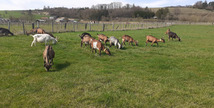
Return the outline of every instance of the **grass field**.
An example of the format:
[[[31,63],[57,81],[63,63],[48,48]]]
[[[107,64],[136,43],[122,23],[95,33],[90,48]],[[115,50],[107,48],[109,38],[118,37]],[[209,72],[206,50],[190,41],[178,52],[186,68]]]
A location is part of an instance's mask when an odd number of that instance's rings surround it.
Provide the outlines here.
[[[10,18],[11,16],[15,18],[19,18],[24,17],[28,15],[28,10],[15,10],[11,11],[13,10],[5,11],[0,10],[0,17],[3,18]],[[36,13],[34,13],[34,10],[32,14],[33,14],[33,20],[36,20],[41,18],[42,17],[50,17],[48,15],[44,15]]]
[[[141,108],[146,107],[207,107],[209,108],[214,107],[214,56],[214,34],[214,26],[186,25],[176,25],[169,28],[181,37],[182,42],[175,41],[168,41],[167,36],[164,34],[167,28],[148,29],[133,31],[96,32],[90,32],[95,38],[97,33],[102,33],[111,36],[113,35],[118,38],[125,34],[133,36],[139,43],[139,47],[126,45],[124,49],[119,50],[112,47],[110,50],[113,56],[108,56],[103,51],[101,57],[96,54],[92,53],[89,47],[80,48],[80,39],[77,35],[83,32],[78,32],[54,34],[56,36],[60,37],[58,44],[53,45],[56,55],[54,61],[54,65],[50,72],[46,72],[43,66],[42,53],[45,45],[37,42],[37,46],[31,47],[32,37],[21,35],[10,37],[0,37],[0,108],[11,107],[113,107],[117,108],[124,107],[137,107]],[[149,44],[146,48],[145,43],[145,36],[150,34],[160,38],[165,35],[166,43],[160,43],[158,48],[155,44],[152,48]]]

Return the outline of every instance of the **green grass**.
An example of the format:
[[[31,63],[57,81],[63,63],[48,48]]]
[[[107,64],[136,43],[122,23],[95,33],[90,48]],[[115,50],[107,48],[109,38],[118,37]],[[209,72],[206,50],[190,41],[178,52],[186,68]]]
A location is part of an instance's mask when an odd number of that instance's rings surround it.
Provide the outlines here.
[[[22,18],[27,16],[28,14],[28,10],[12,10],[14,11],[10,10],[11,11],[6,10],[8,11],[0,11],[0,17],[3,18],[11,18],[9,17],[18,18]],[[44,15],[36,13],[34,13],[38,11],[32,11],[33,16],[33,20],[36,20],[41,18],[42,17],[50,17],[48,15]]]
[[[167,36],[164,34],[167,28],[149,29],[133,31],[96,32],[90,32],[93,36],[97,38],[96,33],[102,33],[111,36],[113,35],[121,40],[121,36],[125,34],[129,34],[139,41],[139,47],[126,45],[124,49],[120,50],[113,48],[109,48],[113,56],[108,56],[103,51],[101,57],[96,54],[92,53],[89,47],[80,48],[80,38],[77,36],[80,32],[53,34],[60,37],[58,44],[53,45],[56,55],[54,61],[54,65],[50,72],[46,72],[43,66],[42,53],[44,49],[44,44],[38,42],[36,47],[30,47],[33,38],[29,36],[20,35],[12,37],[0,37],[0,107],[113,107],[117,108],[124,107],[206,107],[214,107],[214,72],[214,52],[213,54],[214,44],[213,42],[214,38],[214,26],[186,25],[178,25],[169,27],[181,37],[182,42],[174,41],[167,41]],[[145,36],[150,34],[160,38],[165,35],[166,43],[160,43],[158,48],[155,44],[152,48],[149,43],[147,47],[145,45]]]

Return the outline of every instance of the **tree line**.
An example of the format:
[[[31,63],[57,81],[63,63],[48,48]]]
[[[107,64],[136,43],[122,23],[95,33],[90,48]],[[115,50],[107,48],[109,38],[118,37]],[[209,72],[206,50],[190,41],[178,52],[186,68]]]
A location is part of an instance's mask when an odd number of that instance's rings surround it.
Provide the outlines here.
[[[127,8],[111,9],[104,9],[100,10],[96,9],[82,8],[71,8],[71,9],[63,7],[57,8],[44,8],[44,11],[47,11],[52,16],[60,17],[64,17],[80,19],[90,20],[103,21],[108,21],[113,20],[119,18],[142,18],[147,19],[151,18],[155,16],[155,13],[151,11],[148,7],[144,8],[142,8],[138,6],[134,6],[130,8],[125,7]]]
[[[207,3],[207,1],[206,0],[203,2],[204,1],[199,1],[194,4],[193,7],[193,8],[204,9],[213,11],[214,9],[214,1]]]

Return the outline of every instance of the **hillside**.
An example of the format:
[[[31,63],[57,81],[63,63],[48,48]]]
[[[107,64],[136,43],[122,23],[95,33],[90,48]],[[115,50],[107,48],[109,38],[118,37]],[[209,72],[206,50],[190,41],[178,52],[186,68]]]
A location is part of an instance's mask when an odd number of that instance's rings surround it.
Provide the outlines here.
[[[41,11],[35,10],[16,10],[14,11],[0,11],[0,18],[4,18],[8,19],[10,18],[17,19],[15,18],[19,19],[23,19],[25,20],[27,19],[28,21],[29,17],[33,16],[32,17],[31,20],[35,20],[40,18],[43,17],[50,16]]]
[[[182,7],[170,7],[169,9],[170,13],[167,17],[167,19],[172,20],[186,21],[199,22],[214,22],[214,13],[213,11],[209,11],[204,9],[188,8]],[[26,10],[22,11],[0,11],[0,18],[14,18],[31,20],[35,20],[41,18],[41,17],[45,17],[49,16],[45,11],[39,10],[32,10],[31,14],[33,15],[31,16],[29,16],[29,10]],[[150,8],[151,11],[156,12],[156,11],[161,8]],[[134,20],[136,20],[135,18]]]
[[[169,10],[170,12],[169,19],[179,20],[182,21],[186,21],[201,22],[214,22],[214,12],[203,9],[190,8],[180,7],[170,7]],[[161,8],[153,8],[151,9],[154,13],[155,12],[159,9]]]

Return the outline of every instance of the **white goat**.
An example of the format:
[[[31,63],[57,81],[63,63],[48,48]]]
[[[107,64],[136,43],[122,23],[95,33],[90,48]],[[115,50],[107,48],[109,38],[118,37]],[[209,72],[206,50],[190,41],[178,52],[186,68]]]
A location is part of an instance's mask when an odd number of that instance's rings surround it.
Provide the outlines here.
[[[118,39],[113,36],[112,35],[109,39],[110,44],[110,48],[113,43],[115,46],[116,47],[119,49],[121,49],[122,46],[121,45]]]
[[[36,42],[43,43],[45,42],[45,46],[49,41],[53,41],[52,42],[54,45],[57,41],[58,43],[57,37],[55,38],[51,36],[48,34],[37,34],[33,35],[30,35],[35,39],[32,41],[31,48],[33,45],[33,43],[36,47]]]

